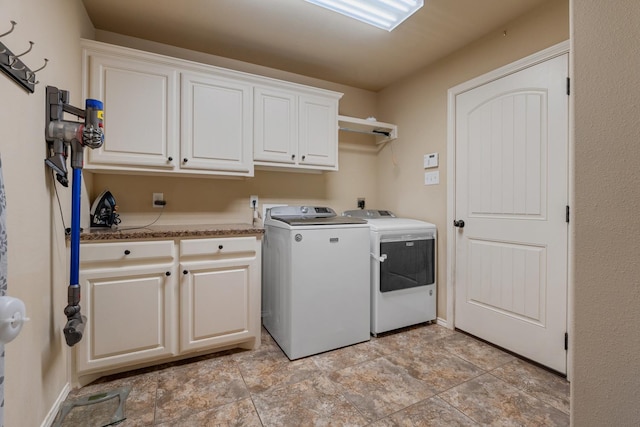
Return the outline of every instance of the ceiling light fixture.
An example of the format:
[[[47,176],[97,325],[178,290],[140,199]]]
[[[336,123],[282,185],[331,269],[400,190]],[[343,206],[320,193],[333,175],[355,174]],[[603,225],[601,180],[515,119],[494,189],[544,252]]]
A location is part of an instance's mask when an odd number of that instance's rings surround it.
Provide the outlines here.
[[[304,0],[310,3],[314,4],[385,30],[391,31],[424,5],[424,0]]]

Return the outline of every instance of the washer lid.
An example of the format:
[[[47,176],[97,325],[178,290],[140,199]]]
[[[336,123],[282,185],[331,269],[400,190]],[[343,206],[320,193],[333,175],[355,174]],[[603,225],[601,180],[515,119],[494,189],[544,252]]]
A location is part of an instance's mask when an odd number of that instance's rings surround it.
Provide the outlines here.
[[[316,225],[321,226],[325,225],[348,224],[367,224],[366,220],[358,218],[335,216],[337,217],[322,217],[318,218],[304,217],[272,217],[273,220],[281,221],[292,226],[303,226]]]
[[[326,225],[345,224],[364,224],[368,223],[364,219],[341,216],[337,216],[333,209],[326,207],[302,206],[278,206],[270,209],[269,214],[270,219],[282,222],[292,226]]]

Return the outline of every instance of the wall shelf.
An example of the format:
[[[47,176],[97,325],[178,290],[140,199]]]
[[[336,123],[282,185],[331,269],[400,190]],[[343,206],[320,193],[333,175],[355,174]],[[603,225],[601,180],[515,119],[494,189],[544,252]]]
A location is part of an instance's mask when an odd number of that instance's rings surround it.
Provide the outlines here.
[[[397,138],[397,125],[386,123],[373,120],[356,118],[347,116],[339,115],[338,118],[339,130],[344,131],[362,133],[375,136],[377,145],[393,140]]]

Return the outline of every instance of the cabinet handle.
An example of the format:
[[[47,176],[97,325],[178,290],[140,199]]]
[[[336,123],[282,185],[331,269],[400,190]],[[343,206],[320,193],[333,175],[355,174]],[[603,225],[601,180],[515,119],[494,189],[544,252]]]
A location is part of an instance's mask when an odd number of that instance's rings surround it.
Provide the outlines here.
[[[170,276],[171,274],[170,270],[169,272],[168,270],[165,274],[166,276]]]
[[[220,250],[224,249],[223,248],[223,245],[219,245],[218,248]]]
[[[183,163],[187,163],[188,162],[188,158],[184,158],[183,161]]]
[[[127,249],[127,250],[124,251],[125,256],[126,255],[128,255],[132,252],[131,251]]]
[[[173,157],[169,156],[168,159],[169,162],[172,162],[173,161]]]
[[[183,270],[183,274],[186,275],[189,273],[188,270]]]
[[[306,157],[306,155],[303,155],[302,157],[302,161],[304,161]]]
[[[292,154],[291,156],[291,160],[295,160],[295,154]]]

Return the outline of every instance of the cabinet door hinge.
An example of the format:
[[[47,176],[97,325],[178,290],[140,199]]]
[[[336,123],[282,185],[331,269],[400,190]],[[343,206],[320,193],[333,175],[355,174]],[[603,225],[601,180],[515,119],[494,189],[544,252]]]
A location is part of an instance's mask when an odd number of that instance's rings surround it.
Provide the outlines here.
[[[567,223],[571,222],[570,221],[570,208],[568,204],[566,207],[566,213],[565,211],[566,218],[565,218]]]
[[[566,94],[569,95],[570,95],[570,79],[568,76],[566,79]]]
[[[568,333],[565,333],[564,336],[564,349],[567,350],[568,350]]]

